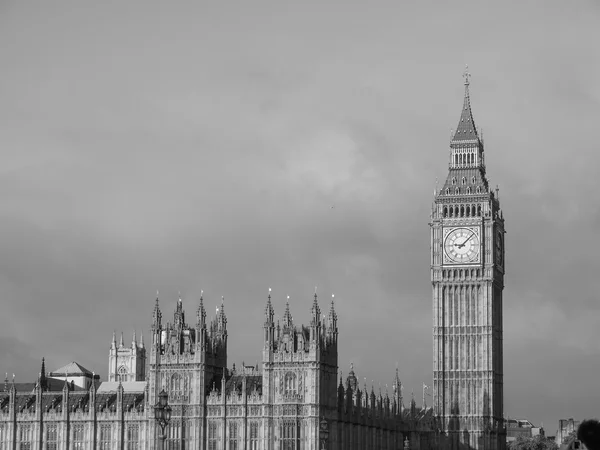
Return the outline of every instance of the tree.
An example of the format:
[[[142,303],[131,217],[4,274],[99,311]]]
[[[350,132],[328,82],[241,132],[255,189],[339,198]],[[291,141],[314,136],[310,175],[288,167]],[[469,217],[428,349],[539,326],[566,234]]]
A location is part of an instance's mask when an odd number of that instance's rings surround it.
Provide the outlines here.
[[[568,447],[571,443],[577,439],[577,432],[576,430],[572,430],[563,440],[561,446]]]
[[[511,442],[508,447],[509,450],[557,450],[558,448],[557,444],[553,441],[548,439],[544,436],[538,435],[534,437],[529,437],[519,436],[516,440]]]

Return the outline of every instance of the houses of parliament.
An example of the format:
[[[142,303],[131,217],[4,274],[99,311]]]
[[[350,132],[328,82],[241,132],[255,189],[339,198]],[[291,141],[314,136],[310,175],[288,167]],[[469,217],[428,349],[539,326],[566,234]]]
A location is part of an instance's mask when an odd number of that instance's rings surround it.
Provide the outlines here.
[[[405,398],[397,369],[391,393],[382,393],[359,383],[353,367],[345,379],[339,376],[338,343],[338,317],[333,300],[324,302],[314,294],[308,325],[295,324],[288,303],[280,322],[276,321],[270,293],[264,302],[262,362],[255,366],[228,367],[228,329],[224,303],[212,319],[207,317],[202,297],[187,315],[181,298],[176,302],[171,320],[165,320],[158,297],[152,312],[151,335],[146,343],[134,336],[130,344],[114,336],[110,345],[108,379],[104,382],[75,362],[49,373],[43,364],[36,383],[22,384],[6,379],[0,394],[0,450],[87,450],[97,449],[142,450],[158,448],[160,428],[154,418],[154,407],[162,390],[166,391],[173,415],[166,429],[165,448],[208,450],[318,450],[479,449],[502,450],[507,446],[503,414],[502,298],[504,274],[504,221],[497,194],[490,189],[486,176],[483,140],[474,123],[469,96],[469,73],[465,73],[465,94],[458,125],[451,139],[449,167],[446,182],[436,191],[430,219],[433,320],[433,404],[430,408]],[[320,440],[319,431],[324,420],[329,432],[327,441]]]

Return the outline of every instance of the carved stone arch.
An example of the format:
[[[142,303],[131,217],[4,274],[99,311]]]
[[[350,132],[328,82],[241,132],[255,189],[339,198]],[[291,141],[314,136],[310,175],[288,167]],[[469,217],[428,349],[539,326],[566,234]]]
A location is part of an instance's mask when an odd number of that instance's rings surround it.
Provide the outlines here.
[[[117,381],[125,382],[129,381],[128,378],[129,371],[125,365],[121,365],[117,370]]]

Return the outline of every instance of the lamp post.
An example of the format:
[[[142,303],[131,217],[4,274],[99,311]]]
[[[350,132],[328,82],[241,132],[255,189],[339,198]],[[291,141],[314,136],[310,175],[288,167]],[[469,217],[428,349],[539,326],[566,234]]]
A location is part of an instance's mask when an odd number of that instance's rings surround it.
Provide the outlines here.
[[[321,450],[326,450],[327,448],[327,443],[329,435],[329,429],[327,420],[323,417],[322,418],[321,422],[320,420],[319,429],[319,438],[321,445]]]
[[[171,408],[168,404],[168,395],[163,388],[159,395],[159,400],[154,407],[155,419],[161,428],[161,434],[159,437],[160,446],[159,444],[159,450],[164,450],[164,443],[166,438],[165,429],[169,422],[171,418]]]

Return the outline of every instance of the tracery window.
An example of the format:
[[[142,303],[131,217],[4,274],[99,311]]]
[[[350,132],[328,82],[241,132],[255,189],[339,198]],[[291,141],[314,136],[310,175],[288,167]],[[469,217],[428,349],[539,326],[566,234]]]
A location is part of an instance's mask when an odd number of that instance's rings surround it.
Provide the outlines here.
[[[99,446],[99,450],[111,450],[111,438],[112,428],[111,424],[101,424],[100,427],[99,440],[98,438]]]
[[[177,421],[172,421],[169,425],[167,431],[166,448],[172,449],[179,448],[179,444],[181,440],[181,434],[182,426],[181,422]]]
[[[83,450],[84,446],[84,424],[77,423],[73,425],[73,429],[72,448],[74,450]]]
[[[211,420],[208,424],[208,450],[217,450],[218,448],[219,437],[218,428],[219,428],[217,423],[212,421]]]
[[[19,445],[18,450],[31,450],[31,437],[32,439],[31,424],[19,424],[19,434],[18,432]]]
[[[230,422],[229,425],[229,450],[238,450],[238,423],[236,422]]]
[[[5,442],[7,441],[8,437],[6,434],[5,426],[4,423],[0,423],[0,450],[4,450],[5,448]]]
[[[139,424],[130,424],[127,428],[127,450],[138,450],[139,446]]]
[[[58,441],[57,424],[46,424],[46,443],[45,450],[57,450],[58,446]],[[1,446],[0,444],[0,448],[2,448]],[[1,443],[1,437],[0,440]]]
[[[296,450],[296,442],[297,441],[296,430],[297,426],[294,420],[284,420],[280,426],[280,450]]]
[[[170,388],[169,395],[172,400],[179,400],[187,398],[188,384],[188,378],[187,374],[176,373],[172,375],[170,382]]]
[[[296,394],[297,392],[297,383],[296,376],[293,372],[289,372],[285,375],[284,384],[285,382],[284,389],[285,395],[289,395]]]
[[[251,422],[250,425],[250,443],[249,450],[258,450],[258,432],[259,426],[257,422]]]
[[[118,380],[122,382],[127,382],[128,380],[128,371],[126,367],[124,366],[120,366],[118,369],[117,374],[118,372]]]

